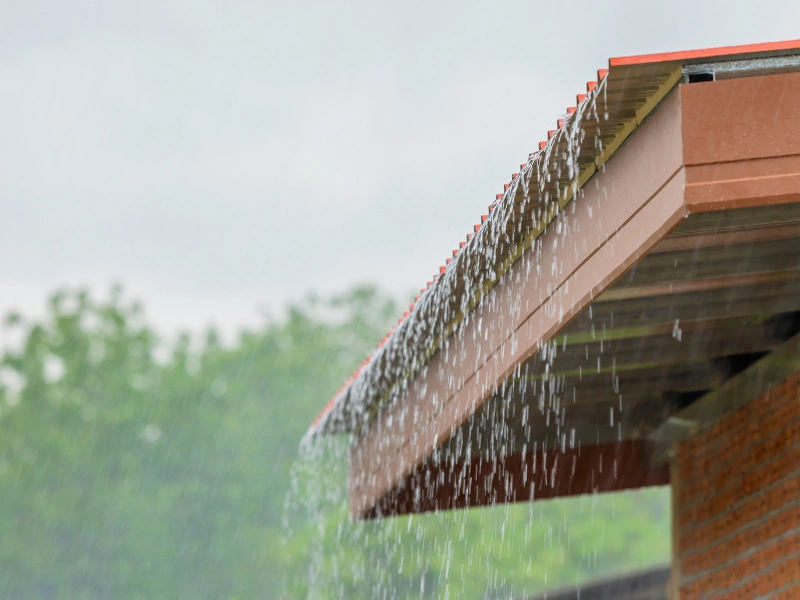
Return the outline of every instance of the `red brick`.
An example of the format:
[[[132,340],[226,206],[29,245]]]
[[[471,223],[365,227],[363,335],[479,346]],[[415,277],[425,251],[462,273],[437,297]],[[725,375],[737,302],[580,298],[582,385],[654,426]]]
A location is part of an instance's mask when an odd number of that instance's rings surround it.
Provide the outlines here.
[[[800,598],[800,579],[792,585],[788,585],[784,590],[771,597],[771,600],[797,600],[797,598]]]
[[[736,586],[741,586],[731,591],[731,598],[750,598],[767,593],[771,590],[779,589],[800,579],[800,562],[797,555],[800,551],[800,534],[779,543],[762,548],[753,554],[735,562],[726,568],[716,571],[689,584],[681,586],[681,600],[689,600],[700,597],[707,591],[725,591]]]
[[[800,374],[796,373],[773,389],[722,420],[709,430],[679,445],[676,457],[678,480],[676,516],[677,539],[676,558],[680,565],[681,600],[696,600],[713,591],[715,599],[745,599],[780,591],[776,598],[800,598],[800,442]]]
[[[737,455],[738,460],[730,461],[723,467],[709,473],[706,478],[688,482],[681,480],[680,493],[682,502],[686,502],[710,490],[719,490],[740,478],[744,472],[756,470],[765,463],[770,462],[772,458],[785,452],[800,443],[800,420],[795,420],[783,429],[776,432],[772,431],[764,431],[763,442],[748,444],[748,452],[744,455]]]
[[[763,494],[756,494],[726,514],[718,518],[712,518],[710,522],[688,525],[681,530],[679,544],[682,551],[690,551],[707,545],[739,529],[748,522],[758,519],[769,513],[777,510],[787,504],[800,498],[800,478],[792,478]]]
[[[726,509],[737,501],[757,493],[762,489],[784,478],[800,468],[800,446],[796,446],[791,450],[784,453],[772,461],[765,464],[758,470],[747,473],[733,485],[714,494],[715,488],[711,485],[699,495],[700,502],[692,505],[679,507],[679,524],[681,528],[710,519]]]
[[[683,545],[681,556],[681,573],[687,575],[707,570],[724,565],[734,560],[749,549],[768,544],[789,530],[800,527],[800,505],[777,513],[763,522],[744,522],[742,530],[723,542],[719,543],[715,540],[709,540],[710,547],[706,547],[702,552],[698,552],[686,555]]]
[[[794,373],[781,383],[773,387],[770,391],[755,399],[740,410],[723,418],[712,427],[709,432],[713,436],[697,436],[684,442],[681,446],[682,450],[701,456],[705,454],[716,455],[721,449],[721,445],[730,440],[731,436],[738,437],[741,433],[741,429],[760,418],[786,406],[785,400],[787,396],[797,399],[800,394],[800,373]],[[690,478],[700,474],[683,470],[689,468],[689,465],[681,465],[681,476]],[[776,395],[784,398],[782,402],[774,402]]]
[[[765,431],[769,432],[776,431],[797,420],[800,410],[800,396],[796,389],[781,387],[761,397],[768,401],[763,404],[757,401],[751,406],[732,415],[735,426],[728,429],[719,424],[708,432],[713,438],[715,442],[692,449],[681,447],[682,452],[692,452],[692,459],[680,462],[680,474],[681,481],[689,484],[715,474],[717,470],[735,462],[741,456],[749,452],[751,444],[758,442],[760,432]],[[787,401],[787,395],[796,401]]]

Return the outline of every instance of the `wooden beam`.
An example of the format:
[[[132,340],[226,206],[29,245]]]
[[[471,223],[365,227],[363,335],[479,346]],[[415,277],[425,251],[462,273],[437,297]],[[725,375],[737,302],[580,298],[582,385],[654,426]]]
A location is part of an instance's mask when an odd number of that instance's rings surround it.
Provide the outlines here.
[[[444,460],[427,464],[416,470],[397,486],[378,500],[363,514],[364,518],[376,518],[414,513],[428,512],[606,492],[669,484],[669,471],[667,467],[649,468],[650,444],[639,440],[589,446],[543,450],[522,454],[503,456],[494,455],[490,458],[478,457],[467,460]]]
[[[695,321],[716,319],[722,314],[729,318],[751,318],[758,315],[791,312],[800,309],[800,288],[796,279],[785,283],[769,284],[740,288],[725,289],[659,296],[642,299],[622,300],[614,302],[592,304],[592,317],[585,312],[568,324],[559,334],[569,336],[591,334],[593,325],[596,339],[603,339],[603,332],[613,329],[626,329],[674,322],[676,318]]]
[[[656,320],[647,324],[609,328],[603,327],[593,331],[573,332],[555,337],[553,342],[556,346],[565,348],[570,346],[629,340],[661,336],[675,337],[675,318],[667,320]],[[731,316],[689,319],[680,320],[680,330],[687,333],[708,330],[722,330],[730,328],[738,328],[761,323],[771,315],[748,314],[743,316]],[[800,299],[797,304],[800,308]]]
[[[791,240],[800,238],[800,223],[792,223],[790,224],[772,224],[758,227],[749,227],[725,231],[713,232],[694,232],[689,234],[673,235],[669,236],[663,240],[653,249],[652,254],[685,250],[693,250],[717,246],[727,247],[732,245],[747,244],[776,240]]]
[[[631,287],[615,287],[603,293],[595,302],[608,302],[638,298],[649,298],[659,296],[726,289],[759,285],[795,280],[800,278],[800,270],[796,269],[775,271],[708,278]]]

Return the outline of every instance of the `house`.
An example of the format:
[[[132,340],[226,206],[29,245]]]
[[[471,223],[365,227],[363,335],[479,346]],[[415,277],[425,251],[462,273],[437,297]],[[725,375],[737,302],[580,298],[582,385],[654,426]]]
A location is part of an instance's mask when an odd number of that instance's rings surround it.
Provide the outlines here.
[[[711,589],[735,597],[800,598],[800,40],[745,46],[612,59],[519,169],[402,318],[311,426],[312,435],[351,432],[349,495],[353,518],[371,518],[671,484],[673,501],[672,597],[700,598]]]

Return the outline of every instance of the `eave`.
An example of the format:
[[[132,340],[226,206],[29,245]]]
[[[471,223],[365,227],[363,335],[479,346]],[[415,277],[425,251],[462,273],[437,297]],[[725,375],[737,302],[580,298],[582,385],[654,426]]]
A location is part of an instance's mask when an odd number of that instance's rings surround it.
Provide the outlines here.
[[[354,431],[350,457],[350,497],[353,516],[369,517],[654,485],[668,482],[668,471],[655,450],[653,432],[670,418],[785,342],[800,324],[800,107],[783,99],[800,96],[800,66],[795,43],[759,52],[752,47],[720,57],[709,50],[680,62],[613,59],[608,73],[538,154],[534,154],[468,241],[325,414],[313,432]],[[571,476],[557,480],[541,468],[547,456],[571,464]],[[720,81],[689,78],[709,67]]]
[[[532,153],[489,207],[488,212],[453,252],[453,257],[432,276],[417,298],[373,352],[351,376],[314,421],[309,431],[312,435],[354,432],[370,420],[418,373],[480,303],[485,295],[542,233],[557,214],[613,155],[665,97],[685,76],[688,67],[715,61],[719,64],[797,56],[800,41],[791,41],[609,59],[609,69],[598,70],[597,80],[588,82],[586,94],[578,94],[576,107],[569,107],[537,151]],[[783,68],[791,70],[797,67],[792,63]]]

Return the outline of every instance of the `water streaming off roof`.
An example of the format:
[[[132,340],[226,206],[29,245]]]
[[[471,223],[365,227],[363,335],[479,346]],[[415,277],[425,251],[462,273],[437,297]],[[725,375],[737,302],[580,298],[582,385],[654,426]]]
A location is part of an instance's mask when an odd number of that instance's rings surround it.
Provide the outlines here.
[[[373,519],[392,516],[517,503],[564,497],[632,489],[668,484],[675,446],[743,404],[718,400],[722,390],[754,379],[749,398],[766,391],[765,372],[778,383],[788,367],[770,366],[792,354],[800,326],[800,147],[800,109],[781,100],[799,95],[798,42],[616,59],[587,88],[509,180],[472,231],[428,283],[415,302],[314,423],[304,443],[310,452],[324,434],[350,433],[348,501],[351,517]],[[539,543],[570,548],[569,528],[549,526]],[[351,525],[361,531],[394,531],[393,553],[405,552],[395,525]],[[435,551],[450,557],[454,538],[433,538]],[[508,520],[499,517],[493,539],[503,548]],[[463,528],[470,520],[462,512],[440,518]],[[437,581],[453,583],[448,557]],[[425,547],[425,535],[417,526],[417,547]],[[701,575],[682,581],[689,588]],[[532,520],[522,536],[531,539]],[[408,534],[416,517],[407,516]],[[336,457],[344,463],[343,445]]]

